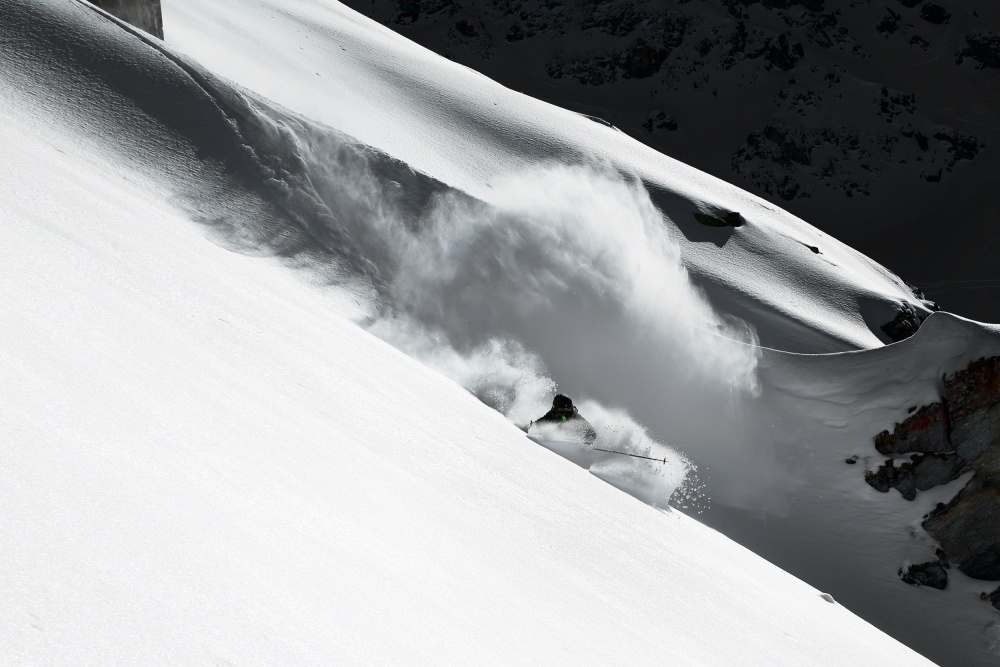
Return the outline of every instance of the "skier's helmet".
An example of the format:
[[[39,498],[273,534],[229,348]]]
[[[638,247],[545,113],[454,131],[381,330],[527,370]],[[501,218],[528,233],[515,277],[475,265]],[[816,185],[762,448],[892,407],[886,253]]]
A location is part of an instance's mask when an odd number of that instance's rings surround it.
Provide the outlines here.
[[[571,399],[567,396],[561,394],[557,394],[553,400],[553,404],[552,405],[554,409],[560,409],[565,410],[573,408],[573,403]]]

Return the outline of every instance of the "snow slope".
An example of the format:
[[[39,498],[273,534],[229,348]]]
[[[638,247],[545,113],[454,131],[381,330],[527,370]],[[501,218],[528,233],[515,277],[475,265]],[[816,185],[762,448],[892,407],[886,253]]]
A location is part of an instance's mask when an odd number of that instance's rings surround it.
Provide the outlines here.
[[[996,350],[996,330],[939,314],[929,319],[926,333],[883,350],[877,333],[899,302],[923,308],[897,276],[796,218],[586,118],[537,102],[428,52],[335,3],[220,0],[210,6],[178,1],[165,11],[169,42],[206,66],[281,104],[255,103],[250,125],[278,128],[295,150],[294,185],[342,216],[332,224],[318,224],[317,236],[334,228],[368,256],[384,314],[370,330],[458,380],[519,423],[542,412],[547,379],[571,394],[625,409],[653,441],[677,447],[699,467],[711,505],[703,519],[808,581],[821,583],[868,620],[946,665],[992,664],[997,646],[995,613],[977,597],[993,585],[955,577],[945,593],[905,586],[895,573],[908,562],[928,561],[934,545],[918,524],[925,510],[960,489],[960,484],[922,496],[913,504],[874,491],[863,482],[864,467],[876,464],[871,437],[904,417],[907,408],[934,398],[939,375]],[[719,214],[738,209],[748,222],[735,230],[702,228],[691,219],[696,209]],[[735,316],[749,323],[765,349],[756,350]],[[860,350],[830,357],[787,354]],[[844,465],[855,454],[864,465]]]
[[[885,269],[800,220],[735,187],[671,159],[610,128],[503,87],[469,69],[439,57],[335,2],[221,1],[210,4],[180,0],[164,8],[164,21],[171,26],[167,41],[209,68],[304,116],[334,128],[409,165],[413,169],[486,202],[497,203],[507,190],[494,188],[548,161],[577,164],[598,162],[645,185],[653,202],[671,220],[668,230],[694,280],[727,312],[753,320],[764,345],[800,352],[825,352],[876,346],[886,341],[877,327],[893,318],[895,303],[906,302],[927,313],[902,282]],[[692,214],[699,212],[739,211],[748,222],[740,229],[710,229],[696,223]],[[300,136],[298,140],[308,146],[317,140]]]
[[[282,200],[260,176],[254,154],[195,71],[96,10],[77,2],[0,0],[0,55],[2,224],[0,326],[2,484],[2,652],[8,664],[292,664],[428,662],[754,664],[925,664],[924,660],[802,583],[690,518],[645,506],[527,440],[522,433],[459,386],[391,348],[349,321],[366,312],[365,291],[302,284],[286,265],[317,260]],[[231,252],[222,246],[271,234],[268,248],[280,248],[284,262]]]
[[[781,206],[915,283],[946,310],[984,321],[1000,321],[995,242],[982,231],[997,209],[992,192],[996,163],[997,56],[1000,7],[991,0],[884,2],[782,2],[746,0],[560,2],[480,0],[399,3],[388,0],[347,0],[347,5],[440,54],[532,96],[603,119],[659,151],[732,182]]]

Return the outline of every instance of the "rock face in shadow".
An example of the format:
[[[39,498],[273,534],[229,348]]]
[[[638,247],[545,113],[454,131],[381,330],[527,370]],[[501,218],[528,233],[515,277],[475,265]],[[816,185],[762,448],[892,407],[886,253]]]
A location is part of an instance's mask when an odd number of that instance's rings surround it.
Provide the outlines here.
[[[894,342],[898,342],[907,338],[915,334],[925,318],[920,316],[910,304],[904,303],[899,305],[895,318],[892,321],[882,325],[881,330]]]
[[[948,560],[971,578],[1000,581],[1000,484],[1000,356],[975,360],[964,370],[942,378],[944,392],[941,401],[924,406],[902,423],[897,423],[892,432],[884,431],[874,438],[876,450],[887,456],[911,455],[900,465],[891,457],[876,469],[865,472],[865,481],[881,493],[896,488],[906,500],[913,500],[917,493],[954,480],[966,472],[973,472],[972,479],[948,504],[940,504],[924,518],[923,526],[939,543]],[[935,569],[914,565],[907,576],[924,585],[918,578],[928,577],[937,582]]]
[[[910,452],[925,453],[941,453],[953,451],[948,431],[948,420],[944,405],[941,401],[922,407],[912,416],[902,423],[897,423],[892,433],[885,431],[875,436],[875,447],[879,453],[887,456],[902,455]]]
[[[919,454],[913,455],[899,467],[895,467],[893,459],[889,459],[875,471],[867,471],[866,480],[872,487],[881,492],[886,492],[891,488],[896,488],[905,499],[914,500],[918,491],[925,491],[936,486],[942,485],[959,478],[966,468],[966,462],[957,455],[953,454]]]
[[[935,589],[942,590],[947,587],[948,577],[946,568],[940,561],[932,561],[930,562],[912,565],[904,569],[900,569],[899,574],[900,578],[906,583],[913,585],[930,587]]]
[[[164,36],[162,22],[161,0],[90,0],[90,2],[122,20],[153,35],[162,40]]]

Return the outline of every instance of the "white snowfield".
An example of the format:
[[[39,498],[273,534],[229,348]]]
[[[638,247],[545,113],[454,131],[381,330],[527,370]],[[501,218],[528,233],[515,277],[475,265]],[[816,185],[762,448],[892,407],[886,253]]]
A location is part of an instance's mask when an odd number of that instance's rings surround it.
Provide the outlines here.
[[[804,223],[584,118],[532,101],[428,53],[331,1],[171,3],[164,6],[165,46],[77,0],[0,0],[0,453],[0,662],[7,664],[425,664],[918,665],[931,663],[794,577],[676,510],[655,510],[536,444],[478,396],[516,420],[538,413],[557,381],[640,418],[653,438],[674,438],[735,483],[720,489],[720,522],[745,510],[750,531],[768,523],[792,527],[789,552],[761,544],[789,562],[804,554],[799,530],[852,578],[851,595],[869,586],[888,602],[913,602],[922,613],[935,602],[893,580],[901,537],[865,556],[866,539],[910,510],[818,463],[856,445],[815,406],[831,396],[867,429],[891,419],[946,366],[960,368],[968,350],[992,346],[997,332],[943,315],[934,315],[912,343],[825,358],[758,352],[749,330],[718,312],[746,317],[766,343],[809,352],[880,346],[870,326],[891,318],[891,302],[914,299],[893,275]],[[680,231],[697,201],[706,212],[741,211],[748,225],[701,242]],[[979,624],[953,632],[972,663],[987,656]],[[796,416],[795,429],[767,441],[768,418]],[[779,507],[817,497],[791,524],[778,523]],[[793,455],[800,434],[815,434],[808,460]],[[591,352],[602,344],[629,348],[600,363]],[[913,350],[937,350],[931,369],[915,366]],[[866,354],[891,363],[898,373],[877,376]],[[794,470],[793,484],[770,473],[773,459]],[[972,620],[950,596],[947,619]],[[876,410],[883,381],[896,389]],[[657,210],[675,221],[662,236]],[[809,479],[821,480],[823,494],[807,493]],[[558,314],[538,324],[542,304]],[[851,377],[869,378],[858,396]],[[539,269],[523,279],[509,267]]]

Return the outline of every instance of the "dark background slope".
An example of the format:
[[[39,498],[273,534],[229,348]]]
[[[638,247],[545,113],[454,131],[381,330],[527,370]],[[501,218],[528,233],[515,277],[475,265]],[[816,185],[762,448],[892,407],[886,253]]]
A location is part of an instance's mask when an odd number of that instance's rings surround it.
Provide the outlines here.
[[[995,175],[1000,167],[1000,5],[992,0],[883,0],[692,0],[623,2],[516,0],[346,0],[346,4],[425,46],[481,72],[507,86],[570,109],[601,118],[656,149],[749,190],[781,206],[875,259],[922,289],[945,310],[983,321],[1000,322],[1000,232],[994,227],[1000,208],[994,193]]]

